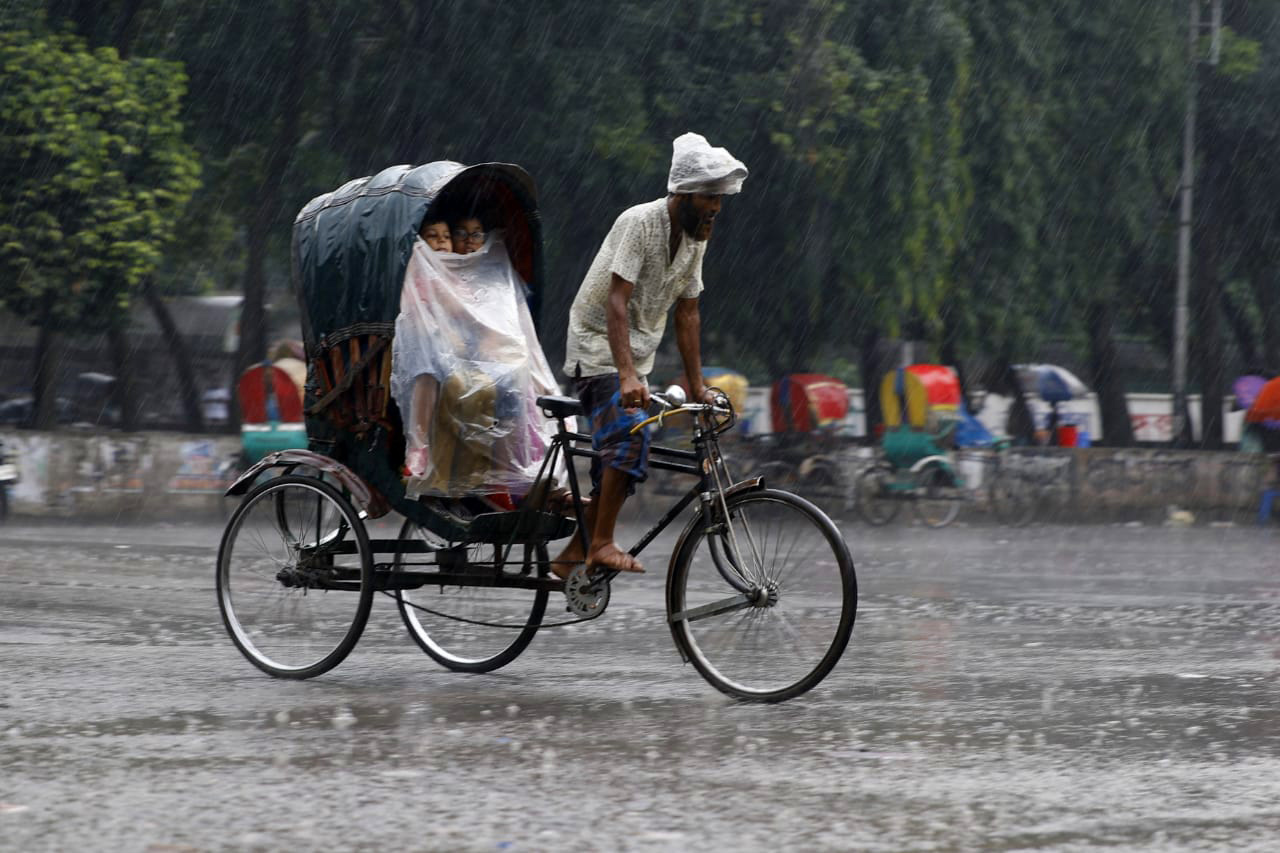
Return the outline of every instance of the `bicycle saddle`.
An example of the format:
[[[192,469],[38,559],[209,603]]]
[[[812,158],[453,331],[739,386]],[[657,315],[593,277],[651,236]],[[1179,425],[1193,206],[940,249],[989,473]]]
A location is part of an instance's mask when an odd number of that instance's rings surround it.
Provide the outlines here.
[[[580,402],[577,398],[560,396],[539,396],[536,401],[538,406],[555,418],[563,418],[584,413]]]

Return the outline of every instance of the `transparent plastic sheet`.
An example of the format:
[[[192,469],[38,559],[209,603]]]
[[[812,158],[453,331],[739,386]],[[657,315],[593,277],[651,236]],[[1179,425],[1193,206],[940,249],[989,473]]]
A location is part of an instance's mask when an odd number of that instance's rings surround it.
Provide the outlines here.
[[[537,396],[560,393],[535,333],[523,283],[513,268],[499,233],[493,233],[481,251],[466,255],[432,251],[422,240],[415,241],[406,272],[393,347],[392,392],[401,413],[406,435],[407,497],[527,493],[537,476],[555,430],[554,422],[543,415],[536,404]]]

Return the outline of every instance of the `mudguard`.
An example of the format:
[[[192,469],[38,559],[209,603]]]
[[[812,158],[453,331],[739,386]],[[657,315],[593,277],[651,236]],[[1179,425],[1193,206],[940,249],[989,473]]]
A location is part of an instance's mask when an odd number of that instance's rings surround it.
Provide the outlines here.
[[[703,514],[700,506],[697,512],[682,531],[673,549],[668,568],[668,585],[672,576],[671,572],[689,537],[694,531]],[[755,477],[743,480],[730,486],[725,492],[726,501],[735,495],[747,492],[762,490],[766,488],[763,477]]]
[[[246,493],[260,474],[267,470],[275,468],[291,468],[301,465],[312,467],[333,476],[349,494],[357,509],[366,517],[379,517],[389,511],[385,502],[370,489],[363,480],[348,468],[329,457],[312,451],[300,449],[288,449],[269,454],[241,474],[224,494],[230,497],[240,496]]]
[[[910,471],[913,473],[918,473],[926,467],[932,464],[939,464],[946,471],[950,474],[955,474],[949,460],[946,456],[938,455],[932,455],[920,459],[911,466]]]

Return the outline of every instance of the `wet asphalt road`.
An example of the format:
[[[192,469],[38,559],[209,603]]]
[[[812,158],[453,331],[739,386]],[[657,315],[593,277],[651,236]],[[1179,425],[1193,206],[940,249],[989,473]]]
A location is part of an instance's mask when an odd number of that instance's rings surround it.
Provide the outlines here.
[[[610,611],[598,622],[543,632],[522,658],[497,674],[465,677],[438,668],[408,640],[390,601],[379,597],[362,643],[338,669],[306,683],[271,679],[249,665],[226,638],[213,594],[213,567],[220,525],[56,526],[11,519],[0,541],[0,849],[173,851],[234,849],[533,850],[1280,850],[1280,528],[1041,527],[874,530],[844,522],[862,584],[859,617],[846,657],[824,685],[779,707],[734,704],[680,662],[664,622],[662,588],[669,536],[646,551],[650,574],[616,584]]]

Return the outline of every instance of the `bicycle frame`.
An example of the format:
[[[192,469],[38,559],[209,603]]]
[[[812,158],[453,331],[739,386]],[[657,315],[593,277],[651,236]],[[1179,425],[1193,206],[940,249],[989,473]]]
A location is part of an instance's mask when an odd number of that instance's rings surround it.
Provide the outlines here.
[[[428,585],[517,587],[536,590],[563,591],[565,582],[555,577],[530,577],[525,574],[503,574],[502,569],[509,561],[509,552],[517,542],[491,543],[499,550],[493,563],[469,563],[459,547],[434,551],[435,561],[400,563],[403,555],[433,553],[421,542],[375,539],[369,541],[375,553],[395,553],[396,563],[375,563],[378,590],[413,589]],[[693,450],[655,445],[650,447],[650,469],[671,471],[697,478],[695,483],[636,542],[627,552],[633,556],[640,553],[697,499],[708,509],[721,490],[714,474],[720,456],[716,428],[695,427]],[[540,481],[556,468],[558,459],[563,458],[577,527],[575,532],[586,554],[590,548],[590,532],[587,527],[583,501],[583,489],[574,460],[598,458],[599,453],[591,448],[591,436],[568,429],[564,417],[556,417],[557,429],[538,475]],[[724,489],[725,494],[762,485],[759,477]],[[741,583],[721,567],[726,580],[736,588]],[[414,567],[437,566],[440,571],[416,571]],[[345,550],[340,545],[335,554]]]
[[[648,464],[651,469],[672,471],[696,477],[698,481],[683,496],[674,503],[660,519],[647,530],[627,552],[634,558],[663,531],[695,500],[701,498],[704,503],[710,503],[714,489],[711,472],[719,455],[718,450],[712,451],[707,445],[718,445],[718,439],[714,431],[699,428],[694,431],[694,449],[690,450],[655,445],[650,447]],[[578,445],[592,445],[591,436],[569,430],[562,418],[557,418],[558,428],[546,461],[547,468],[554,466],[556,454],[563,454],[578,527],[576,533],[585,553],[589,553],[590,540],[583,509],[581,487],[573,460],[577,458],[594,459],[599,457],[599,452],[591,449],[584,449]]]

